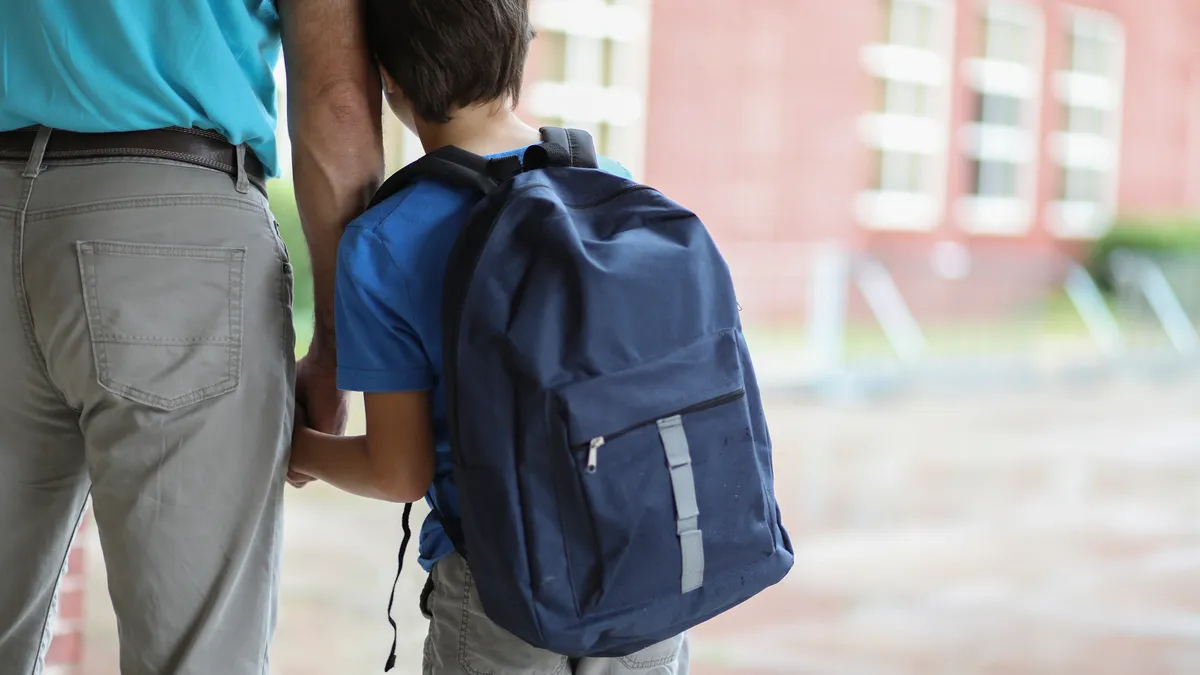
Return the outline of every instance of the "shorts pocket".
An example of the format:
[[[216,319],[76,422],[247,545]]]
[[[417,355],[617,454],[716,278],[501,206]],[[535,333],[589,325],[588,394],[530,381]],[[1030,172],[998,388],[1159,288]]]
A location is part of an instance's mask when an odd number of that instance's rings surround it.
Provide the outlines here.
[[[238,386],[242,343],[242,310],[246,248],[158,245],[89,241],[76,244],[85,305],[99,385],[111,393],[144,406],[165,411],[176,410],[233,391]]]

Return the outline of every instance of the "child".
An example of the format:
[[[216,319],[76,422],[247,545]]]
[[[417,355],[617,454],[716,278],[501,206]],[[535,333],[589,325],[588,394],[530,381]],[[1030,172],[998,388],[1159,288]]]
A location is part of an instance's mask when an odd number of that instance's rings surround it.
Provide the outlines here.
[[[571,659],[533,647],[494,624],[484,615],[467,562],[455,552],[440,518],[458,518],[459,510],[450,456],[442,375],[441,288],[452,246],[478,194],[424,180],[385,200],[349,226],[340,245],[337,278],[338,381],[341,389],[365,392],[366,436],[335,438],[298,426],[292,457],[292,470],[362,496],[397,502],[413,502],[425,496],[433,511],[420,532],[420,564],[430,575],[421,609],[431,621],[424,656],[424,672],[439,675],[488,673],[500,675],[577,674],[581,675],[686,674],[689,665],[686,637],[681,635],[624,658]],[[526,125],[514,113],[532,32],[526,0],[366,0],[372,45],[382,70],[388,103],[399,119],[419,137],[427,153],[449,144],[485,156],[517,155],[540,140],[538,131]],[[601,168],[625,175],[622,166],[601,158]]]

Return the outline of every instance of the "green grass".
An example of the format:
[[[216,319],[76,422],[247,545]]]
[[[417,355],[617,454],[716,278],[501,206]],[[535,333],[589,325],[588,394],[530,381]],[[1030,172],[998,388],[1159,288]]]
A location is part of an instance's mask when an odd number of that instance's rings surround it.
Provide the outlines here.
[[[294,321],[296,337],[296,357],[301,358],[307,353],[314,331],[314,318],[311,310],[297,308],[294,313]]]
[[[280,180],[273,180],[268,183],[268,194],[271,210],[279,226],[279,231],[288,249],[293,271],[295,283],[294,304],[298,315],[303,312],[311,315],[313,292],[310,261],[291,184]],[[306,347],[309,341],[305,339],[303,343]]]

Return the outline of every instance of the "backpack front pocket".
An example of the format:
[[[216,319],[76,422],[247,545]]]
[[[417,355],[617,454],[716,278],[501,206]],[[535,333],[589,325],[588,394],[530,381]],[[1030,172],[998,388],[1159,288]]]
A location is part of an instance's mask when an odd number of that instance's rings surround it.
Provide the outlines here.
[[[656,599],[688,593],[748,567],[773,553],[775,544],[764,478],[771,470],[764,462],[766,438],[756,438],[747,399],[736,330],[706,337],[663,358],[628,370],[569,385],[558,392],[566,432],[592,534],[591,557],[571,559],[575,579],[586,579],[580,607],[584,614],[615,612],[651,603]]]

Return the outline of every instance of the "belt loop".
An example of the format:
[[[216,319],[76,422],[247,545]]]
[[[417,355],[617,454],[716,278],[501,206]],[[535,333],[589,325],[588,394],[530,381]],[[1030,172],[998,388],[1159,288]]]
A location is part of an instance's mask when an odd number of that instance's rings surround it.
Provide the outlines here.
[[[51,133],[51,128],[44,126],[39,127],[25,168],[22,177],[29,179],[37,178],[40,173]]]
[[[236,148],[236,158],[237,163],[236,172],[236,190],[240,193],[245,194],[249,192],[250,185],[248,174],[245,167],[246,151],[246,144],[239,144]]]

